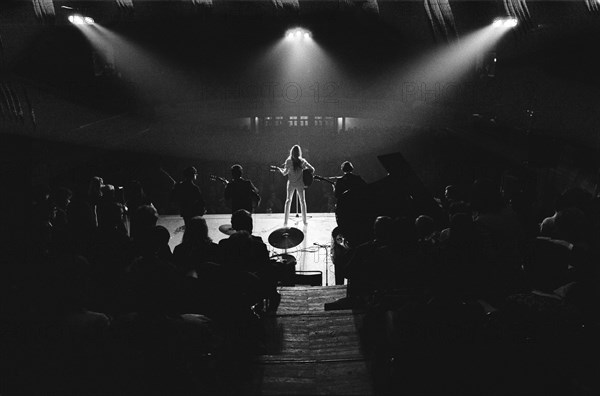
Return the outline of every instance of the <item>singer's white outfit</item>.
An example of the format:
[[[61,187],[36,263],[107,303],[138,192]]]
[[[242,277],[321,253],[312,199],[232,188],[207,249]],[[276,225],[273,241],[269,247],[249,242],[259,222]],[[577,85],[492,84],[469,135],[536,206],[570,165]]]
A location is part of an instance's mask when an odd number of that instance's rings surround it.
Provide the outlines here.
[[[291,158],[288,158],[285,163],[283,174],[288,176],[287,187],[287,194],[284,207],[285,209],[284,226],[287,226],[294,191],[296,191],[299,198],[303,221],[304,224],[307,224],[307,212],[303,178],[303,170],[309,169],[314,173],[314,167],[309,164],[305,159],[300,158],[301,164],[299,168],[295,169]]]

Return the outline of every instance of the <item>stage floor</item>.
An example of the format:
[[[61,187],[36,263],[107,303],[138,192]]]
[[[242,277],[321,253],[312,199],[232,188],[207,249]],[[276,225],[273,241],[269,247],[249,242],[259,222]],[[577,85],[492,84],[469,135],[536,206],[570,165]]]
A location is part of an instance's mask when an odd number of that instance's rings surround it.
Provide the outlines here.
[[[295,213],[290,215],[288,226],[297,228],[304,233],[304,240],[297,246],[286,251],[269,245],[268,238],[273,231],[283,226],[283,213],[275,214],[253,214],[253,235],[260,236],[267,245],[271,255],[275,255],[285,253],[293,255],[297,260],[296,271],[321,271],[323,275],[323,285],[334,285],[334,270],[330,255],[331,245],[331,232],[337,225],[334,213],[308,213],[308,225],[303,225],[301,217],[295,217]],[[172,249],[180,243],[183,233],[183,219],[179,216],[159,216],[158,224],[167,228],[171,235],[170,245]],[[214,215],[204,215],[211,239],[216,243],[229,236],[219,231],[219,226],[230,223],[230,214]]]

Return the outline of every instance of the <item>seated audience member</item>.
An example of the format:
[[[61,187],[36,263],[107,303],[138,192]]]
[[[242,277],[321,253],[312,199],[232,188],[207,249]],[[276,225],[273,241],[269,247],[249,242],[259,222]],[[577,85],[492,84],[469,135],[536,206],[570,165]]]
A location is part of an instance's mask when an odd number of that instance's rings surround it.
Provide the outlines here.
[[[561,236],[557,234],[556,220],[560,212],[569,208],[574,208],[584,212],[589,208],[592,201],[592,195],[580,188],[572,188],[567,190],[557,198],[555,206],[555,213],[551,216],[544,219],[540,225],[540,235],[543,236],[555,239],[561,239]]]
[[[133,215],[132,225],[136,225],[131,230],[131,239],[133,243],[134,254],[140,254],[144,247],[143,245],[149,241],[149,237],[157,223],[158,219],[158,214],[155,208],[150,205],[141,205]]]
[[[415,222],[416,232],[417,239],[420,245],[435,245],[437,242],[437,233],[435,229],[435,224],[433,218],[425,215],[421,215],[416,218]]]
[[[252,216],[248,211],[241,209],[232,214],[231,221],[232,227],[236,232],[226,239],[219,241],[219,262],[229,269],[250,273],[258,277],[259,283],[258,298],[265,298],[269,299],[269,306],[274,310],[278,305],[281,297],[276,288],[276,281],[274,268],[270,265],[268,250],[261,237],[251,235],[253,227]],[[251,286],[251,281],[245,286]]]
[[[163,226],[155,226],[154,232],[155,236],[154,242],[158,245],[158,257],[165,261],[173,263],[173,255],[169,243],[171,236],[168,230]]]
[[[181,244],[175,247],[173,254],[174,259],[174,263],[180,272],[185,275],[192,275],[193,272],[202,272],[203,264],[216,262],[218,255],[218,245],[211,240],[208,234],[208,228],[206,222],[202,217],[196,216],[189,220],[184,233]]]
[[[140,309],[144,308],[148,302],[146,300],[150,294],[155,293],[159,294],[163,296],[160,301],[156,301],[152,298],[152,309],[161,310],[164,314],[177,312],[178,306],[182,299],[181,293],[182,279],[171,262],[165,259],[164,250],[165,236],[164,231],[164,227],[159,226],[155,226],[144,233],[137,255],[128,269],[129,275],[136,298],[136,306]],[[136,213],[140,213],[141,207]]]
[[[423,290],[426,261],[423,253],[420,249],[417,237],[417,229],[415,225],[416,221],[412,221],[405,217],[401,217],[394,220],[391,226],[391,239],[389,243],[379,248],[375,251],[375,255],[378,265],[375,271],[376,282],[374,286],[378,289],[384,291],[398,289],[410,290],[417,292]],[[430,230],[425,233],[428,234]]]
[[[573,245],[561,240],[555,240],[545,237],[538,237],[533,240],[529,247],[529,253],[526,258],[524,265],[525,274],[530,288],[534,290],[551,293],[558,288],[569,283],[573,280],[568,268],[573,266],[575,257],[572,250]]]
[[[457,202],[453,202],[449,205],[448,212],[448,219],[450,220],[453,215],[459,213],[463,213],[473,216],[471,211],[470,206],[467,202],[463,201],[459,201]],[[450,227],[443,229],[440,233],[439,238],[439,242],[444,242],[448,239],[450,231]]]
[[[110,322],[109,317],[103,313],[87,310],[91,267],[86,259],[80,256],[64,256],[56,261],[55,271],[48,280],[52,283],[53,292],[45,297],[55,301],[54,310],[48,313],[48,327],[45,333],[40,332],[47,343],[38,353],[41,355],[31,360],[47,367],[36,380],[43,384],[43,393],[68,394],[92,394],[96,392],[108,391],[107,384],[103,383],[107,374],[105,349]]]
[[[159,258],[160,243],[147,244],[147,249],[132,264],[130,276],[133,291],[135,295],[135,304],[133,310],[116,318],[113,327],[115,349],[116,381],[124,394],[192,394],[205,392],[201,381],[206,379],[203,371],[208,354],[214,353],[222,341],[221,337],[217,334],[214,322],[207,317],[196,313],[187,313],[188,308],[202,306],[201,302],[186,300],[199,295],[190,295],[188,285],[171,264]],[[151,238],[154,242],[165,241],[160,229],[155,228]],[[219,296],[210,296],[215,300]],[[206,294],[198,294],[205,298]]]
[[[434,274],[431,285],[433,296],[439,300],[445,300],[452,302],[457,300],[483,298],[486,292],[488,292],[489,274],[483,250],[483,242],[476,230],[470,215],[463,213],[457,213],[452,216],[450,223],[450,230],[447,242],[440,250],[438,262],[434,270]]]
[[[513,292],[520,289],[523,285],[522,272],[522,252],[525,238],[524,231],[514,212],[504,204],[498,186],[488,179],[482,179],[474,182],[472,188],[471,205],[475,227],[483,240],[485,259],[491,266],[496,284],[495,288],[499,295]]]
[[[348,280],[347,297],[334,302],[325,304],[325,310],[340,309],[347,309],[361,304],[364,300],[373,290],[376,287],[375,282],[380,274],[377,273],[378,268],[381,264],[376,254],[376,250],[391,243],[392,239],[392,226],[393,222],[391,218],[386,216],[379,216],[374,223],[374,239],[358,246],[354,250],[344,272]]]

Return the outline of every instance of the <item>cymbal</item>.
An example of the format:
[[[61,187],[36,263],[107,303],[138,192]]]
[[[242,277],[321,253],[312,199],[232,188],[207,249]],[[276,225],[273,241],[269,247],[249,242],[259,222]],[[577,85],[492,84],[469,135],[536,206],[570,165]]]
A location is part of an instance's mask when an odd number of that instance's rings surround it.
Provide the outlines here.
[[[235,231],[232,227],[231,224],[224,224],[220,226],[219,227],[219,231],[227,235],[231,235],[235,233]]]
[[[296,228],[292,227],[283,227],[273,231],[269,236],[268,239],[269,244],[276,248],[285,249],[292,248],[300,244],[304,240],[304,235],[302,231]]]

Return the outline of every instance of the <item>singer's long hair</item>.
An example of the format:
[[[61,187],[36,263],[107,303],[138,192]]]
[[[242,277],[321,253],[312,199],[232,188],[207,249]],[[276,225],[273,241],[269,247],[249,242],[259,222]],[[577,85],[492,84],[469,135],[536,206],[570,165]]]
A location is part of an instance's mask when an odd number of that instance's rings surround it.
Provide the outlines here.
[[[288,158],[292,160],[292,163],[295,170],[301,168],[302,164],[301,157],[302,159],[302,153],[301,148],[299,145],[295,145],[290,149],[290,154]]]

